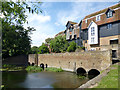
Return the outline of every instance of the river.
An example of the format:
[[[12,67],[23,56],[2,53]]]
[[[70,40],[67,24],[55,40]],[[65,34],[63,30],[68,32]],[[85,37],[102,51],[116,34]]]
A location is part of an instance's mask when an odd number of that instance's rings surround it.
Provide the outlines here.
[[[81,85],[85,83],[90,79],[86,78],[83,79],[79,78],[78,77],[75,73],[71,72],[65,72],[67,71],[61,72],[44,72],[46,71],[34,73],[29,73],[25,71],[15,71],[13,72],[3,72],[2,75],[2,80],[3,84],[5,87],[6,88],[26,88],[26,90],[29,90],[31,88],[50,88],[54,90],[54,89],[59,88],[74,88],[74,89],[79,87]]]

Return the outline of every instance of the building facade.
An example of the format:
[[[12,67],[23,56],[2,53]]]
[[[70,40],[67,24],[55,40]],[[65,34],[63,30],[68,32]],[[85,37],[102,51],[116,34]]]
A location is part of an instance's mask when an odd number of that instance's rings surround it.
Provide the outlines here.
[[[120,58],[119,51],[118,51],[120,47],[119,48],[120,44],[120,3],[117,4],[107,8],[91,14],[86,16],[85,17],[79,24],[75,23],[76,24],[71,24],[71,23],[69,20],[66,26],[66,40],[71,41],[77,40],[76,41],[78,42],[76,42],[79,46],[83,46],[87,49],[86,50],[94,51],[101,50],[101,51],[105,50],[112,49],[112,54],[113,58]],[[73,28],[76,27],[77,27],[77,29]],[[78,31],[75,31],[76,30]],[[81,43],[78,43],[79,42]]]
[[[80,24],[76,23],[77,22],[68,21],[66,25],[66,29],[65,32],[66,36],[66,40],[69,42],[74,41],[76,44],[77,42],[77,45],[82,47],[82,41],[80,37],[80,27],[81,29]]]

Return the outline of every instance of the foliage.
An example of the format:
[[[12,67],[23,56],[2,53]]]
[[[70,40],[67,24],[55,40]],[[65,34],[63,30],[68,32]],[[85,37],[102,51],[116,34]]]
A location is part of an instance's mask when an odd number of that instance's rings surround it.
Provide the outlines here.
[[[52,51],[52,52],[61,53],[59,52],[64,52],[68,49],[67,48],[69,45],[68,40],[67,42],[65,36],[58,36],[56,37],[52,40],[50,42],[50,47]]]
[[[11,2],[13,1],[8,2],[5,0],[4,1],[0,1],[0,2],[2,5],[1,12],[3,16],[4,17],[0,17],[0,19],[2,22],[2,58],[6,58],[10,56],[13,56],[23,54],[28,54],[30,50],[31,39],[30,38],[29,33],[30,35],[32,31],[36,31],[35,30],[32,26],[32,28],[28,26],[26,30],[23,26],[24,23],[28,23],[29,22],[25,19],[27,19],[27,15],[26,14],[27,10],[31,13],[37,13],[42,12],[39,7],[41,3],[40,2],[36,3],[32,3],[31,5],[33,6],[28,5],[30,4],[25,2],[27,0],[20,2],[21,1],[19,0],[19,2]]]
[[[38,72],[43,71],[43,69],[37,66],[28,66],[25,70],[29,71],[30,72]]]
[[[60,72],[64,71],[60,68],[48,67],[50,68],[45,68],[45,71],[49,71],[56,72]]]
[[[76,48],[75,52],[82,52],[80,51],[85,50],[85,47],[76,46],[78,47]]]
[[[49,49],[43,42],[42,44],[39,48],[39,52],[37,53],[41,54],[45,53],[49,53]]]
[[[20,25],[18,26],[13,25],[9,25],[7,22],[3,22],[3,26],[2,37],[2,57],[5,58],[10,56],[14,56],[22,54],[28,54],[31,46],[30,47],[31,40],[29,35],[28,37],[29,32],[34,31],[34,29],[29,27],[27,28],[29,29],[24,29],[24,27]]]
[[[37,54],[39,52],[39,48],[37,46],[33,46],[31,49],[31,52],[29,53],[33,54]]]
[[[47,38],[46,40],[45,38],[45,43],[49,44],[51,40],[55,39],[53,38]]]
[[[74,52],[75,51],[77,46],[75,42],[73,40],[71,43],[70,41],[70,45],[67,50],[69,52]]]

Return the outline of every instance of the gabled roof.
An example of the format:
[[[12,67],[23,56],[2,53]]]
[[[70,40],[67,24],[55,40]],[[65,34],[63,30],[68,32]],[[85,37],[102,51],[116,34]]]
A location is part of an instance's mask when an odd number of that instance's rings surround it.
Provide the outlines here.
[[[108,8],[106,12],[105,13],[105,14],[109,12],[110,11],[112,11],[114,14],[115,11],[109,8]]]
[[[69,23],[75,25],[73,24],[78,24],[76,22],[68,21],[66,25],[66,27]]]
[[[89,17],[95,16],[99,14],[104,13],[108,10],[108,8],[107,8],[104,9],[99,11],[98,11],[94,13],[90,14],[84,17],[86,18],[83,19],[91,18]],[[110,7],[109,8],[109,9],[112,9],[119,8],[120,7],[120,3],[117,4]]]
[[[90,21],[92,22],[88,25],[87,29],[88,28],[90,27],[92,23],[95,23],[97,25],[94,21]]]

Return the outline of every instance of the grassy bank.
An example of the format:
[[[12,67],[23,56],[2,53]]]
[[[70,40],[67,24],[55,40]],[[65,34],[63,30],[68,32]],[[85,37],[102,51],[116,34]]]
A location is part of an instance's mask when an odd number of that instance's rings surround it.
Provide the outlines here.
[[[60,68],[48,67],[50,68],[45,68],[45,71],[49,71],[56,72],[60,72],[64,71]]]
[[[0,71],[20,71],[25,69],[25,67],[18,66],[14,65],[6,65],[6,64],[2,66],[2,70],[1,68]]]
[[[38,66],[29,66],[24,70],[27,70],[29,72],[40,72],[44,70]],[[45,71],[57,72],[61,72],[64,71],[60,68],[48,67],[50,68],[45,68]]]
[[[44,70],[38,66],[28,66],[25,70],[29,72],[40,72]]]
[[[100,81],[96,87],[93,88],[118,88],[118,70],[119,68],[120,70],[120,65],[118,69],[118,66],[119,65],[113,65],[112,64],[111,69],[107,76],[103,77],[101,81]]]

